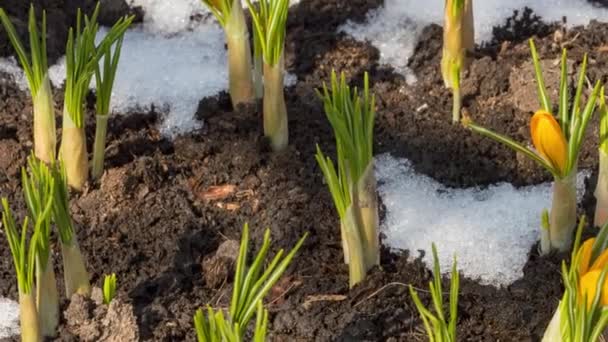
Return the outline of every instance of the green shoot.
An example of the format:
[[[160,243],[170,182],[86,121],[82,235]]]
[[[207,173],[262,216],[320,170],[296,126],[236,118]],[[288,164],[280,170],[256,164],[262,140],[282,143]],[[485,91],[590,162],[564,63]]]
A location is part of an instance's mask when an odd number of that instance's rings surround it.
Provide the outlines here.
[[[108,275],[107,274],[104,278],[103,289],[103,303],[107,305],[109,305],[112,300],[114,299],[116,292],[116,274],[112,273],[114,274]]]
[[[102,176],[105,156],[107,125],[110,112],[110,106],[111,96],[121,51],[123,37],[121,36],[115,45],[113,54],[111,49],[107,49],[103,59],[103,69],[100,68],[100,64],[97,64],[95,74],[97,89],[96,118],[96,128],[93,159],[92,166],[92,179],[98,179]]]
[[[84,102],[91,80],[97,69],[99,60],[108,53],[114,43],[121,38],[133,20],[133,16],[120,18],[96,47],[95,40],[99,26],[97,22],[99,11],[99,2],[91,17],[85,15],[84,19],[79,9],[77,13],[76,28],[70,28],[66,48],[66,75],[63,122],[61,153],[61,158],[66,169],[69,185],[80,191],[88,179],[88,165],[86,139],[84,128],[85,114]],[[102,96],[102,102],[108,99]]]
[[[283,56],[285,43],[286,27],[289,4],[289,0],[260,0],[257,9],[250,1],[246,0],[251,14],[254,30],[255,55],[263,60],[263,81],[264,93],[263,98],[264,116],[263,122],[265,135],[269,140],[274,151],[280,151],[286,148],[288,144],[288,127],[287,110],[284,95],[284,60]]]
[[[432,243],[432,250],[434,263],[433,272],[433,281],[429,283],[429,288],[435,313],[425,307],[422,303],[416,290],[410,285],[409,291],[423,321],[424,326],[430,341],[441,342],[456,342],[456,329],[458,310],[459,278],[459,273],[457,269],[457,263],[455,257],[452,269],[449,302],[449,320],[443,309],[443,294],[441,280],[441,274],[436,247]]]
[[[252,16],[253,26],[258,38],[259,47],[264,61],[267,65],[274,66],[281,60],[283,53],[285,43],[286,27],[289,5],[289,0],[259,0],[259,10],[252,4],[251,0],[247,0],[248,7]]]
[[[51,256],[50,238],[51,232],[51,214],[54,197],[55,182],[47,165],[32,154],[28,159],[29,173],[22,167],[22,185],[25,199],[30,217],[36,222],[35,233],[38,237],[37,244],[36,271],[36,298],[41,332],[43,336],[54,337],[59,321],[59,298],[57,288],[56,279]]]
[[[38,29],[34,7],[30,5],[28,25],[30,46],[30,54],[27,53],[13,25],[4,10],[0,7],[0,20],[6,31],[10,41],[15,50],[28,82],[33,102],[34,148],[37,157],[47,163],[55,161],[56,145],[56,132],[53,97],[48,75],[46,19],[46,11],[42,12],[41,32]]]
[[[91,17],[84,15],[84,20],[80,8],[77,12],[77,21],[76,28],[70,28],[68,35],[68,40],[66,46],[66,68],[65,101],[68,117],[71,121],[71,125],[79,128],[84,126],[84,111],[83,104],[91,80],[97,69],[98,61],[103,57],[107,55],[110,48],[114,43],[121,38],[126,30],[131,24],[133,17],[123,17],[118,20],[99,44],[95,47],[95,40],[99,26],[97,19],[99,13],[100,3],[98,3]],[[109,103],[109,100],[103,99],[101,100]],[[108,93],[104,89],[103,94]],[[112,81],[109,85],[111,90]]]
[[[361,95],[356,89],[352,91],[346,83],[344,74],[338,79],[336,73],[332,71],[331,90],[325,85],[319,95],[323,101],[326,114],[334,130],[337,148],[337,166],[317,147],[316,159],[323,173],[334,201],[341,223],[341,234],[345,258],[345,262],[349,264],[350,282],[351,287],[364,279],[367,270],[379,263],[378,218],[376,191],[376,182],[373,172],[373,134],[375,115],[375,97],[369,93],[369,80],[366,72],[364,79],[364,88]]]
[[[285,271],[302,245],[306,238],[307,234],[302,237],[289,253],[285,255],[284,250],[280,249],[264,271],[263,267],[270,247],[270,230],[266,230],[262,246],[249,267],[246,266],[248,253],[249,235],[249,229],[246,223],[243,230],[239,253],[236,264],[236,271],[234,279],[234,284],[231,302],[227,318],[222,311],[215,312],[211,307],[207,306],[207,318],[201,309],[197,310],[194,319],[195,328],[199,342],[242,341],[248,325],[254,314],[257,314],[256,329],[254,336],[254,341],[263,341],[266,335],[268,319],[268,313],[263,307],[263,299]]]
[[[229,78],[229,91],[233,107],[236,108],[239,104],[252,102],[254,99],[254,91],[252,71],[251,49],[249,39],[249,33],[242,5],[240,0],[201,0],[209,8],[225,31],[228,50]]]
[[[454,124],[459,122],[462,103],[461,85],[461,73],[468,68],[469,63],[467,52],[474,50],[474,26],[472,0],[445,0],[445,9],[444,36],[441,65],[441,71],[445,86],[452,89],[453,95],[453,111],[452,115]]]
[[[55,192],[53,204],[53,216],[60,240],[63,258],[64,278],[67,298],[71,297],[73,293],[78,293],[82,295],[90,295],[90,285],[88,275],[78,243],[75,228],[69,210],[69,193],[65,168],[60,164],[52,168],[51,172],[55,181]]]
[[[29,214],[34,222],[38,222],[40,218],[45,217],[45,219],[40,221],[40,236],[38,248],[38,257],[40,261],[40,265],[43,269],[47,269],[47,263],[49,259],[50,251],[51,217],[50,213],[52,206],[55,184],[54,180],[47,166],[33,155],[28,158],[29,174],[24,167],[21,171],[22,177],[22,184],[25,201],[27,205]]]
[[[2,205],[3,211],[2,222],[12,255],[17,277],[19,293],[27,294],[31,294],[34,281],[35,260],[37,244],[38,239],[35,233],[30,239],[29,246],[27,241],[28,219],[26,216],[22,225],[20,234],[17,230],[16,224],[9,206],[8,199],[2,198]]]
[[[34,275],[39,234],[39,230],[34,232],[28,243],[27,237],[28,223],[28,217],[24,219],[20,232],[18,231],[7,199],[2,197],[2,206],[3,210],[2,223],[12,256],[17,277],[19,296],[20,312],[21,334],[22,341],[27,342],[36,342],[41,341],[41,336],[38,317],[38,313],[35,300],[35,293],[32,292],[34,284]],[[38,218],[38,223],[43,221],[47,218],[42,216]]]

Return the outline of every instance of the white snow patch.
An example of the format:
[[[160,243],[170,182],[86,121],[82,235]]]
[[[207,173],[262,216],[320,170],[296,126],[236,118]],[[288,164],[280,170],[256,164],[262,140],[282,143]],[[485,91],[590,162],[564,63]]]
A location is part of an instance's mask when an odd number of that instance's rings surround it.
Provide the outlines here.
[[[349,22],[338,29],[347,33],[360,41],[369,41],[380,50],[381,57],[379,62],[391,65],[400,73],[404,74],[410,83],[415,79],[413,74],[407,67],[407,63],[412,54],[422,29],[430,23],[443,24],[443,17],[444,1],[396,0],[386,0],[384,6],[369,13],[366,24],[358,24]],[[492,27],[504,24],[505,19],[511,16],[514,10],[521,10],[526,6],[530,8],[546,22],[561,21],[562,17],[567,16],[568,26],[585,25],[592,19],[603,21],[608,21],[608,9],[596,7],[584,0],[485,0],[474,2],[474,10],[476,39],[478,43],[492,39]]]
[[[425,250],[424,263],[432,268],[431,244],[436,243],[442,272],[450,273],[454,255],[457,255],[458,267],[465,276],[496,286],[506,286],[523,276],[523,268],[528,259],[529,250],[539,238],[541,213],[544,208],[550,208],[552,191],[550,183],[516,189],[509,183],[494,184],[487,188],[449,189],[431,178],[416,173],[407,159],[398,159],[384,153],[376,158],[376,173],[379,184],[378,191],[387,210],[386,218],[381,228],[386,237],[384,243],[391,248],[409,250],[412,256],[417,257],[419,250]],[[577,185],[579,201],[584,191],[584,179],[589,172],[579,172]]]
[[[18,335],[20,331],[19,326],[19,304],[12,300],[5,298],[0,297],[0,339],[9,338],[13,336]]]
[[[112,95],[111,108],[113,112],[124,113],[134,110],[149,110],[153,105],[156,111],[166,114],[161,129],[162,134],[172,135],[190,132],[199,128],[201,123],[194,118],[200,99],[214,95],[228,88],[228,71],[224,32],[200,0],[179,0],[170,2],[163,0],[131,0],[131,6],[141,6],[145,12],[144,23],[127,31],[124,38],[120,61]],[[57,88],[65,81],[65,57],[49,68],[50,79]],[[291,86],[297,82],[297,76],[286,73],[285,86]],[[107,28],[102,28],[98,35],[98,40],[106,34]],[[202,19],[192,20],[197,16],[202,16]],[[291,1],[293,5],[299,1]]]
[[[28,84],[24,73],[21,69],[14,57],[9,57],[7,58],[0,58],[0,71],[8,74],[12,76],[14,81],[21,91],[28,91]]]
[[[220,27],[214,25],[201,25],[192,30],[169,36],[160,35],[140,28],[129,30],[125,35],[122,52],[112,96],[112,110],[121,113],[137,108],[148,109],[153,105],[161,112],[168,113],[162,124],[161,131],[166,134],[184,133],[198,128],[199,122],[194,117],[200,99],[217,94],[228,87],[227,56],[224,47],[224,35]]]

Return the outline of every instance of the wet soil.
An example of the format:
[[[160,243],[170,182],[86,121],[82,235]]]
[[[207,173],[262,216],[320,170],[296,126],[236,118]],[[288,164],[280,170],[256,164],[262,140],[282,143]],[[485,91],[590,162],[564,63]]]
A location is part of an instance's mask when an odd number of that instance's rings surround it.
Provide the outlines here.
[[[271,314],[270,339],[274,341],[425,341],[424,329],[406,289],[408,284],[424,290],[432,274],[419,261],[419,251],[397,253],[383,250],[380,267],[374,268],[365,282],[349,291],[347,269],[342,260],[337,216],[314,157],[316,142],[329,154],[334,154],[334,139],[314,90],[327,80],[332,69],[344,71],[352,84],[359,85],[364,71],[369,71],[378,105],[375,139],[377,152],[410,158],[417,170],[453,187],[484,186],[505,180],[519,186],[550,180],[549,174],[503,147],[451,123],[451,96],[443,86],[439,70],[441,28],[433,24],[425,28],[410,64],[419,81],[411,86],[388,66],[380,65],[378,49],[335,32],[336,27],[347,20],[363,21],[367,12],[382,4],[381,0],[304,0],[290,11],[286,60],[288,69],[299,77],[297,85],[285,89],[289,111],[290,145],[284,153],[272,154],[261,136],[261,117],[256,108],[231,108],[227,94],[201,100],[197,118],[205,123],[202,130],[170,140],[160,135],[157,128],[163,114],[152,112],[117,115],[110,121],[105,176],[98,182],[92,182],[85,192],[74,195],[70,206],[79,229],[78,236],[93,283],[99,286],[105,273],[117,273],[119,300],[133,306],[141,341],[193,341],[192,316],[195,310],[208,304],[222,308],[228,304],[232,283],[229,271],[214,266],[212,259],[221,244],[239,240],[242,225],[249,221],[254,249],[259,246],[265,227],[271,228],[275,249],[292,246],[305,231],[311,233],[296,259],[266,301]],[[464,110],[474,121],[524,142],[529,141],[528,121],[536,106],[536,90],[530,74],[528,38],[534,35],[548,78],[548,87],[553,90],[557,60],[563,47],[568,47],[573,78],[584,52],[589,52],[589,81],[605,80],[608,25],[593,23],[586,29],[563,30],[559,24],[546,25],[529,13],[522,12],[495,31],[495,40],[476,50],[470,71],[464,82]],[[462,341],[538,341],[561,297],[560,256],[540,257],[533,248],[522,279],[503,289],[482,285],[471,279],[462,279],[459,313],[458,334]],[[25,214],[18,174],[31,148],[31,102],[5,74],[0,79],[0,194],[9,198],[19,217]],[[17,287],[6,240],[0,238],[0,295],[16,299]],[[592,121],[581,155],[580,168],[597,169],[597,120]],[[592,179],[580,212],[593,213]],[[63,318],[59,341],[77,341]],[[1,54],[13,51],[0,43]],[[87,128],[92,139],[93,123],[90,119]],[[62,271],[57,267],[60,289]],[[55,261],[60,258],[55,245]],[[423,302],[429,297],[421,291]]]

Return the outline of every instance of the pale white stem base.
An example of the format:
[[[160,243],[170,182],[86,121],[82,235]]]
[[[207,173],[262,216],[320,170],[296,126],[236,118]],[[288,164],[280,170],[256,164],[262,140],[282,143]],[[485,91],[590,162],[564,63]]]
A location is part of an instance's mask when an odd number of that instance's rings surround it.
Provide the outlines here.
[[[37,342],[42,341],[41,336],[35,297],[34,293],[27,294],[19,293],[20,320],[21,336],[21,342]]]
[[[89,296],[91,290],[88,276],[82,255],[75,237],[70,245],[62,243],[61,245],[63,260],[65,285],[66,289],[66,296],[69,298],[75,293],[85,296]]]
[[[57,328],[59,321],[59,300],[57,288],[57,284],[51,254],[48,259],[46,269],[42,270],[41,271],[40,262],[37,262],[36,273],[36,296],[41,334],[47,337],[55,337],[57,332]]]
[[[576,196],[576,170],[573,170],[571,174],[562,179],[556,178],[553,185],[553,196],[552,205],[550,213],[550,236],[551,248],[561,252],[565,252],[569,250],[571,246],[574,231],[576,227],[576,211],[577,207]]]
[[[594,194],[596,199],[596,206],[594,220],[594,226],[601,227],[608,223],[608,154],[600,149],[599,152],[599,166],[598,179],[596,187]]]
[[[562,342],[562,336],[560,328],[561,322],[561,301],[560,304],[556,310],[545,332],[541,341],[544,342]]]

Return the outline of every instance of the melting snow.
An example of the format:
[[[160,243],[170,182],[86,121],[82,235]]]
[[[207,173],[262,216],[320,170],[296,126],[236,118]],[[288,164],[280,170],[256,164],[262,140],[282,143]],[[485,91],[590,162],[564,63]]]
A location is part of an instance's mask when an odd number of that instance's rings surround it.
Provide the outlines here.
[[[425,251],[424,263],[432,267],[431,242],[436,244],[442,270],[449,274],[453,260],[453,255],[457,255],[458,267],[466,277],[479,280],[482,284],[507,285],[523,276],[523,269],[532,246],[539,239],[541,211],[545,208],[550,208],[552,191],[550,183],[516,189],[510,183],[501,183],[484,188],[451,189],[426,176],[416,173],[408,160],[394,158],[387,154],[376,157],[376,173],[379,184],[378,191],[388,212],[381,228],[386,237],[384,243],[392,248],[408,250],[417,258],[419,249]],[[578,177],[577,186],[579,201],[584,191],[584,179],[588,173],[581,172]]]
[[[176,1],[156,0],[131,0],[131,6],[141,6],[145,13],[143,24],[134,26],[126,32],[112,98],[111,108],[114,112],[123,113],[138,109],[147,110],[154,104],[156,110],[166,114],[161,130],[164,134],[171,135],[190,132],[198,128],[201,124],[194,117],[200,99],[215,95],[228,87],[227,57],[223,30],[200,0],[180,0]],[[22,90],[28,89],[22,73],[14,61],[0,58],[0,70],[13,74]],[[61,58],[57,64],[50,67],[49,74],[54,85],[60,86],[65,78],[65,59]],[[295,84],[298,79],[293,75],[287,74],[284,81],[287,86]],[[103,27],[97,37],[101,37],[108,31]],[[299,1],[291,1],[292,5]]]
[[[362,41],[368,40],[379,49],[381,57],[379,62],[391,65],[399,72],[405,75],[410,84],[416,79],[413,74],[407,67],[408,59],[412,55],[420,33],[425,26],[431,23],[443,25],[443,13],[444,1],[396,0],[386,0],[384,6],[369,13],[367,22],[363,24],[357,24],[349,22],[339,29]],[[514,10],[521,10],[526,6],[530,8],[546,22],[561,21],[563,15],[567,17],[568,26],[585,25],[592,19],[603,21],[608,21],[608,9],[596,7],[585,0],[483,0],[473,2],[476,37],[478,43],[490,40],[492,36],[492,27],[504,24],[505,19],[511,16]]]
[[[465,275],[487,284],[506,285],[521,277],[528,251],[538,238],[541,209],[550,206],[550,183],[516,189],[508,184],[499,184],[483,189],[447,189],[432,179],[415,173],[409,162],[382,155],[377,158],[377,175],[380,182],[379,191],[388,212],[382,228],[387,237],[385,243],[394,248],[426,251],[425,261],[429,263],[430,243],[435,242],[439,250],[440,262],[444,270],[449,270],[454,253],[458,255],[459,267]],[[142,6],[146,14],[142,25],[135,26],[126,33],[121,61],[114,90],[112,107],[115,112],[125,112],[136,107],[147,108],[153,104],[168,113],[161,130],[168,134],[192,131],[198,124],[193,117],[199,99],[216,94],[227,87],[227,70],[223,31],[198,0],[131,0],[131,4]],[[340,29],[361,40],[369,40],[381,51],[381,63],[391,64],[413,82],[414,76],[407,68],[407,60],[412,54],[421,29],[428,23],[442,23],[443,1],[386,0],[384,7],[370,13],[367,25],[348,23]],[[492,26],[500,25],[514,10],[529,6],[547,21],[559,20],[566,14],[569,25],[587,24],[591,19],[608,20],[608,10],[593,7],[584,0],[486,0],[475,2],[476,38],[478,42],[490,39]],[[0,339],[18,334],[18,303],[0,297]],[[20,89],[27,90],[25,79],[13,58],[0,60],[0,70],[12,74]],[[61,61],[50,70],[52,80],[56,85],[63,82],[65,64]],[[287,76],[285,82],[295,82],[294,76]]]
[[[19,334],[19,304],[12,300],[5,298],[0,298],[0,339],[9,338],[12,336]]]

